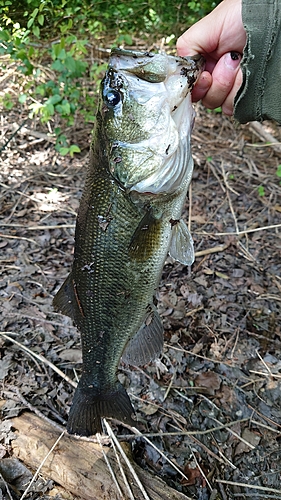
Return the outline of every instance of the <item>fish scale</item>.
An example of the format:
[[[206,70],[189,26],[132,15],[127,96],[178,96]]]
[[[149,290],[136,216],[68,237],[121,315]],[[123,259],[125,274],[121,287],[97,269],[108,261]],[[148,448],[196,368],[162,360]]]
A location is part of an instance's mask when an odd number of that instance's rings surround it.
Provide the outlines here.
[[[73,399],[67,426],[68,432],[83,435],[90,435],[102,431],[101,417],[110,417],[132,424],[133,407],[126,391],[117,379],[118,367],[121,359],[127,363],[138,365],[147,363],[159,355],[163,345],[163,326],[154,304],[154,297],[169,248],[173,248],[172,255],[184,264],[191,264],[193,257],[192,241],[184,222],[180,218],[192,170],[192,162],[189,143],[193,114],[190,97],[187,112],[191,116],[182,117],[183,124],[187,129],[186,136],[177,130],[176,118],[172,122],[171,113],[182,119],[175,106],[168,107],[170,92],[163,84],[169,77],[169,72],[178,75],[179,106],[185,99],[181,90],[185,83],[187,94],[192,88],[180,72],[183,66],[190,79],[196,80],[202,68],[202,60],[150,54],[115,49],[112,53],[108,71],[102,83],[102,99],[98,112],[89,165],[76,223],[74,260],[71,272],[54,299],[54,308],[71,317],[81,333],[83,364],[82,374]],[[155,137],[150,144],[146,121],[146,114],[151,118],[151,106],[156,119],[167,120],[167,131],[173,130],[172,137],[159,138],[159,146],[165,155],[154,153]],[[139,116],[139,140],[135,142],[124,141],[124,137],[130,140],[130,125],[133,116]],[[152,167],[141,159],[143,153],[144,158],[153,157]],[[140,156],[140,167],[132,164]],[[129,64],[130,68],[119,68],[120,61],[125,66]],[[165,173],[165,183],[161,178],[161,168]],[[141,79],[146,77],[146,64],[149,82]],[[154,169],[152,186],[150,169]],[[157,102],[157,91],[163,101]],[[116,161],[116,145],[118,145],[118,161]],[[158,133],[152,126],[150,134]],[[138,98],[138,88],[142,93],[141,99]],[[173,88],[173,102],[177,92]],[[178,151],[178,161],[173,155]],[[165,122],[160,125],[165,131]],[[143,86],[146,92],[143,98]]]

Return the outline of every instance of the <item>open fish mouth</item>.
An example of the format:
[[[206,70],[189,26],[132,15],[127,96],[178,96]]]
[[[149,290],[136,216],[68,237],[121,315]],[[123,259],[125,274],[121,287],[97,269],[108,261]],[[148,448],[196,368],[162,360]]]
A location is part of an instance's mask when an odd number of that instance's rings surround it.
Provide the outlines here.
[[[103,94],[105,101],[110,100],[109,106],[113,114],[114,133],[112,138],[113,156],[110,163],[111,173],[127,189],[141,193],[172,193],[176,191],[186,177],[187,171],[193,170],[188,161],[190,155],[189,140],[194,120],[194,112],[191,102],[191,92],[204,66],[204,58],[199,55],[192,57],[180,57],[170,56],[164,53],[154,54],[118,49],[114,49],[110,57],[109,68],[103,83]],[[111,130],[109,126],[109,136]]]
[[[187,73],[191,71],[200,73],[203,70],[205,62],[204,57],[198,54],[190,57],[174,56],[170,56],[164,53],[140,52],[117,48],[112,49],[109,63],[109,67],[113,68],[118,71],[127,71],[134,74],[143,80],[153,83],[164,81],[167,77],[167,76],[175,73],[175,67],[182,64],[185,69],[181,70],[189,80],[189,86],[191,91],[197,78],[196,74],[191,76]],[[131,64],[133,60],[136,64]]]

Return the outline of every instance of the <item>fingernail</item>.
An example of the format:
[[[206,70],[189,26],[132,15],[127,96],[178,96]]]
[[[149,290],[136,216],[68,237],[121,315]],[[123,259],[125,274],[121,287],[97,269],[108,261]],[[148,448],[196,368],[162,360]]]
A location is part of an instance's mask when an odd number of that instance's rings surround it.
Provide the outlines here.
[[[231,70],[236,70],[238,67],[240,63],[241,59],[241,54],[233,51],[226,54],[225,53],[224,59],[224,63],[227,68]]]

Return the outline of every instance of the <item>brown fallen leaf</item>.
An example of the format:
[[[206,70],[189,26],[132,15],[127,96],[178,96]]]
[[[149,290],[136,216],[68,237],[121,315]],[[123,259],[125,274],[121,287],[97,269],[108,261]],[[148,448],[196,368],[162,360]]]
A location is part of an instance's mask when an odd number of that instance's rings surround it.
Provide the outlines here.
[[[235,391],[230,387],[224,384],[222,384],[219,391],[216,394],[216,400],[218,400],[218,404],[228,411],[232,408],[237,404],[237,399],[235,393]]]
[[[214,372],[210,371],[206,372],[204,372],[199,374],[195,379],[194,384],[195,382],[195,386],[199,387],[204,388],[204,393],[208,394],[209,395],[214,395],[215,391],[219,389],[221,384],[221,380],[218,374]]]
[[[183,478],[180,483],[185,486],[193,485],[197,485],[203,487],[207,486],[206,485],[206,481],[200,470],[197,466],[193,467],[193,463],[191,462],[190,464],[186,464],[184,468],[184,473],[187,478],[187,479]],[[201,463],[201,469],[206,476],[208,473],[205,467]]]
[[[65,349],[59,353],[59,356],[61,360],[77,363],[81,363],[82,361],[82,353],[81,349],[71,348],[73,349]]]
[[[235,455],[236,455],[251,451],[253,446],[257,447],[260,442],[261,438],[258,434],[246,428],[247,429],[244,429],[241,436],[246,442],[240,441],[237,446],[235,450]],[[246,441],[249,445],[253,445],[251,446],[247,446]]]

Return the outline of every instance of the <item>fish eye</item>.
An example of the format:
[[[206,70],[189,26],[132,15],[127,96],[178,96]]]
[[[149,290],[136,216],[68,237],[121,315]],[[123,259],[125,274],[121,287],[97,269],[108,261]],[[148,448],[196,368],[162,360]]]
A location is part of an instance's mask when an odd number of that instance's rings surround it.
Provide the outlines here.
[[[105,99],[108,106],[113,107],[115,107],[121,100],[121,96],[119,92],[115,90],[109,90],[105,95]]]

